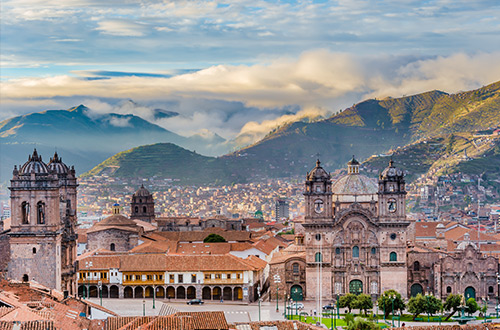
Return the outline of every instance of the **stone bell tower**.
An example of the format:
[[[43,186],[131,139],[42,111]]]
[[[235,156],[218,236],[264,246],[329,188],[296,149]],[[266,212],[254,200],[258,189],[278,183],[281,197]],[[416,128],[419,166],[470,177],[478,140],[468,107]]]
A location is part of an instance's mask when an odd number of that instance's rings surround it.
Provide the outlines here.
[[[311,170],[307,175],[305,185],[305,190],[304,194],[305,198],[305,222],[318,221],[332,222],[332,205],[331,178],[330,174],[323,169],[319,160],[319,158],[316,163],[316,167]]]
[[[380,262],[381,293],[389,289],[393,289],[405,295],[407,291],[406,284],[407,277],[406,256],[406,248],[409,237],[409,227],[410,223],[406,217],[406,195],[404,175],[403,171],[394,167],[394,161],[391,159],[387,168],[379,175],[378,207],[379,222]]]
[[[74,169],[70,169],[58,158],[57,153],[48,165],[44,162],[35,149],[24,165],[14,168],[10,188],[11,215],[10,248],[10,260],[8,268],[8,276],[13,279],[24,281],[36,281],[52,289],[56,289],[72,295],[76,292],[76,273],[75,269],[76,249],[76,179]]]

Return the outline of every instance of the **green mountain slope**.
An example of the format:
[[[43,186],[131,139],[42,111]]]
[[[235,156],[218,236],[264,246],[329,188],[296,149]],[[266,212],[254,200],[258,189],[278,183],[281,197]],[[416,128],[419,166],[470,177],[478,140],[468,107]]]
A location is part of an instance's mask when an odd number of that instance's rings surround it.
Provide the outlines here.
[[[271,132],[261,141],[238,151],[218,158],[213,158],[208,168],[220,177],[214,176],[211,180],[203,179],[203,182],[225,181],[238,182],[281,177],[302,176],[314,166],[315,160],[318,155],[326,169],[331,171],[343,167],[353,154],[360,160],[408,145],[409,151],[416,157],[426,158],[406,164],[415,177],[440,164],[435,157],[441,157],[449,134],[454,133],[459,141],[462,134],[500,125],[500,81],[477,90],[450,95],[436,91],[395,99],[389,98],[382,100],[368,100],[355,105],[325,120],[310,123],[298,122],[287,124]],[[173,167],[168,169],[170,177],[174,173],[185,174],[184,168],[173,163]],[[116,170],[115,175],[133,176],[135,170],[131,168],[122,172]],[[159,168],[157,172],[147,172],[152,175],[166,176],[166,169]],[[425,143],[416,143],[425,139],[430,140]],[[156,161],[161,161],[161,155],[157,155]],[[447,166],[456,166],[454,162]],[[119,161],[116,166],[122,167]],[[206,164],[200,160],[199,164]]]

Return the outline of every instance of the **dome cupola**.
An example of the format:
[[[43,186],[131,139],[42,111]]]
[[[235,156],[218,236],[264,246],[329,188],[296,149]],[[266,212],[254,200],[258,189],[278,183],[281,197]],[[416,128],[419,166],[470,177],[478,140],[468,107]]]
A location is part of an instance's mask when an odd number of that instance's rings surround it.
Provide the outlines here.
[[[307,175],[307,180],[310,181],[327,181],[331,179],[331,178],[330,174],[321,167],[321,164],[319,159],[317,159],[315,168],[312,169]]]
[[[22,166],[19,171],[19,175],[28,175],[32,173],[39,174],[47,174],[49,173],[49,169],[47,165],[42,161],[42,157],[38,155],[37,151],[35,148],[33,154],[29,156],[28,161],[23,165]]]
[[[48,168],[52,171],[56,172],[58,174],[67,174],[69,170],[68,166],[62,162],[62,158],[58,156],[57,152],[55,152],[54,157],[50,159],[49,163],[48,164]]]

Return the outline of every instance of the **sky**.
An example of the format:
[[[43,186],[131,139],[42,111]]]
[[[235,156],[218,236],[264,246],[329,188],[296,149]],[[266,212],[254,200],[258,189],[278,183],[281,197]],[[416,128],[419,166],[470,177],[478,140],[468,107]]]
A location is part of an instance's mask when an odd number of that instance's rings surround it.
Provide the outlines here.
[[[241,0],[227,1],[31,0],[1,0],[0,51],[0,120],[23,114],[51,109],[66,109],[83,103],[96,115],[110,112],[135,114],[184,136],[215,133],[227,139],[239,138],[249,143],[259,139],[276,126],[296,119],[326,117],[367,98],[398,97],[436,89],[450,93],[477,88],[500,80],[500,0],[380,0],[284,1]],[[157,108],[180,113],[173,118],[153,119],[150,111]]]

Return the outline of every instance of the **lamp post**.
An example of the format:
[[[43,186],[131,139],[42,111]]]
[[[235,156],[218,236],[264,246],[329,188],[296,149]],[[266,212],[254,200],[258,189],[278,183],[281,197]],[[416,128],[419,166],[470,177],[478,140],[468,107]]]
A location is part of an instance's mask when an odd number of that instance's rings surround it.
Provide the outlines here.
[[[275,274],[274,277],[274,282],[276,285],[276,312],[279,313],[279,294],[278,296],[279,289],[279,285],[281,282],[281,280],[279,274]]]
[[[376,315],[376,322],[378,325],[378,303],[376,300],[375,304],[376,312],[375,317]]]
[[[284,300],[284,313],[285,319],[288,319],[287,310],[287,303],[288,295],[289,294],[285,293]]]
[[[143,316],[145,316],[145,300],[143,297]]]
[[[339,294],[336,295],[337,301],[336,299],[337,314],[337,318],[341,319],[340,318],[339,309]],[[335,325],[335,329],[336,327],[336,319],[334,319]]]
[[[152,308],[155,309],[155,298],[156,292],[156,288],[153,284],[153,304]]]
[[[102,307],[102,282],[100,281],[99,280],[98,285],[100,300],[100,304]]]
[[[392,294],[390,297],[392,305],[392,317],[391,315],[392,323],[392,327],[394,327],[394,300],[395,298]]]
[[[260,296],[261,298],[260,291],[260,285],[259,283],[257,290],[258,288],[258,300],[259,316],[259,321],[261,321],[261,301]]]

